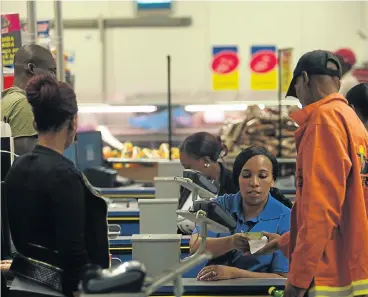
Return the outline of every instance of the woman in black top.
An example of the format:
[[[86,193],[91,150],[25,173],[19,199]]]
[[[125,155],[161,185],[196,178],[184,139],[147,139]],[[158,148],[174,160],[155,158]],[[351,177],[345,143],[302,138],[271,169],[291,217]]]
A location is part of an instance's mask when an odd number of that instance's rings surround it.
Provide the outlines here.
[[[36,76],[30,80],[26,88],[27,98],[32,107],[35,121],[35,126],[38,132],[38,144],[32,152],[24,155],[15,161],[5,180],[5,193],[8,205],[9,224],[15,247],[19,253],[14,259],[11,269],[16,275],[17,285],[20,280],[22,285],[12,288],[11,295],[16,296],[56,295],[78,296],[78,284],[81,279],[86,264],[95,264],[105,268],[109,268],[109,259],[107,225],[106,219],[107,209],[106,203],[85,180],[83,176],[75,167],[73,163],[63,156],[64,151],[74,140],[77,128],[77,114],[78,110],[75,92],[67,84],[55,81],[51,76]],[[38,284],[38,290],[30,289],[34,284]],[[48,263],[40,268],[36,263]],[[52,271],[42,271],[45,267]]]
[[[221,162],[217,161],[227,155],[227,149],[220,139],[206,132],[198,132],[186,138],[180,147],[180,162],[185,169],[190,169],[199,171],[209,179],[215,181],[219,187],[218,195],[231,194],[236,194],[239,190],[238,185],[234,184],[232,177],[232,172],[226,168]],[[180,192],[179,205],[179,209],[185,209],[188,199],[190,195],[190,191],[181,186]],[[179,218],[178,227],[181,234],[191,234],[194,225]]]

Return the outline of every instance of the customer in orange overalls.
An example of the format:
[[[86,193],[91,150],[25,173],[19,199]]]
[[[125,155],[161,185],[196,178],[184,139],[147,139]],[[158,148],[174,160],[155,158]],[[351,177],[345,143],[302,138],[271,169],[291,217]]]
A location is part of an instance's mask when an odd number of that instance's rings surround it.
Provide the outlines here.
[[[261,253],[280,247],[289,257],[290,267],[284,297],[303,297],[308,290],[309,297],[326,296],[337,297],[368,296],[368,167],[367,162],[368,134],[364,126],[345,98],[338,91],[340,87],[341,67],[336,56],[327,51],[312,51],[301,57],[294,71],[293,78],[287,96],[293,96],[299,99],[304,108],[291,115],[300,127],[295,136],[298,153],[296,167],[296,198],[291,217],[291,231],[280,238],[268,233],[270,241]]]

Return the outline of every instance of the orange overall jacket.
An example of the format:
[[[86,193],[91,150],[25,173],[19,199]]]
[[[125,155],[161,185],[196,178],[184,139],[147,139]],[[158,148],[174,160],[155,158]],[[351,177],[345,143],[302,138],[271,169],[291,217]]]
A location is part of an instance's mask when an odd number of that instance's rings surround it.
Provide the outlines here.
[[[309,297],[344,297],[368,295],[368,155],[368,133],[352,108],[348,106],[346,99],[341,94],[333,94],[294,113],[292,117],[300,126],[295,135],[297,149],[296,178],[296,200],[292,210],[291,219],[291,230],[280,239],[279,244],[280,248],[289,255],[290,267],[288,280],[292,285],[309,290]]]

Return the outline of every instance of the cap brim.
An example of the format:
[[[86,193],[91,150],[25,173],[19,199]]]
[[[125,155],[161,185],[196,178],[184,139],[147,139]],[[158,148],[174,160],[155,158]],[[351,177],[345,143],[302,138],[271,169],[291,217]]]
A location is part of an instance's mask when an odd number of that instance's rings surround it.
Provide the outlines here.
[[[296,79],[294,76],[289,86],[289,88],[286,94],[285,98],[291,96],[297,98],[295,87]]]

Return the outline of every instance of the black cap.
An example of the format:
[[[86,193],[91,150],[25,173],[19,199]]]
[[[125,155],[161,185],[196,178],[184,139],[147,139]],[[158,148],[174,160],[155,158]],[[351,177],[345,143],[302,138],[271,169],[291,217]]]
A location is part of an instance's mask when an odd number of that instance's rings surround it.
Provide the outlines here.
[[[342,73],[341,64],[336,56],[332,53],[328,51],[320,50],[316,50],[304,54],[299,60],[293,73],[293,77],[286,95],[286,97],[291,96],[296,97],[295,85],[297,77],[299,77],[305,71],[309,76],[314,75],[324,75],[335,76],[341,79]],[[332,62],[336,64],[338,70],[331,69],[327,67],[328,62]]]

